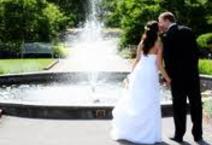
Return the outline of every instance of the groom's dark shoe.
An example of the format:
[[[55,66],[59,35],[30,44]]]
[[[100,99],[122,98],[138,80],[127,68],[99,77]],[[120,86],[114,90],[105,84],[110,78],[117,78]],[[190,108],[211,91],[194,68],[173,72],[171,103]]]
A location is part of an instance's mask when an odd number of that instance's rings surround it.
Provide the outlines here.
[[[202,139],[198,140],[195,140],[195,142],[199,145],[210,145],[210,144]]]
[[[180,143],[184,142],[183,141],[183,139],[182,138],[174,137],[170,137],[170,140]]]
[[[201,137],[194,137],[194,141],[196,142],[201,141],[204,139],[200,136]]]

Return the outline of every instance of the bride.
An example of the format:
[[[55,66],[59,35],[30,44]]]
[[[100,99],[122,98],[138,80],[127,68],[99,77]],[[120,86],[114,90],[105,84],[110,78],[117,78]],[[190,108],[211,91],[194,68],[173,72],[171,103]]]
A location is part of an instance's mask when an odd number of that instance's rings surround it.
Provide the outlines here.
[[[137,50],[137,54],[135,62],[132,68],[132,72],[129,76],[129,83],[127,93],[120,99],[118,103],[114,108],[112,112],[113,117],[112,122],[112,128],[111,133],[112,139],[117,140],[127,140],[134,143],[153,144],[161,141],[161,116],[159,82],[159,78],[158,69],[162,75],[165,79],[169,85],[171,81],[165,70],[163,66],[162,49],[158,34],[159,29],[157,21],[149,21],[145,27],[145,31],[140,43],[139,44]]]

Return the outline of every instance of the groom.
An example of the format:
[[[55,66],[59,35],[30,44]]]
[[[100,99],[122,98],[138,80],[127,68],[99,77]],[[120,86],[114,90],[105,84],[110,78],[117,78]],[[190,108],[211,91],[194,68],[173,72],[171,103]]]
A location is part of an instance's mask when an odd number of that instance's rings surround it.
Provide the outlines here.
[[[172,80],[171,85],[171,90],[173,101],[173,108],[175,128],[175,134],[172,140],[179,142],[183,142],[183,137],[185,133],[186,129],[186,104],[187,96],[189,101],[190,107],[191,117],[193,124],[192,132],[195,142],[202,142],[202,107],[200,89],[200,81],[198,69],[198,49],[196,43],[195,38],[190,28],[181,25],[177,25],[175,17],[171,12],[164,12],[158,18],[159,22],[159,26],[161,30],[164,34],[162,38],[163,43],[164,47],[164,57],[165,67],[168,73]]]

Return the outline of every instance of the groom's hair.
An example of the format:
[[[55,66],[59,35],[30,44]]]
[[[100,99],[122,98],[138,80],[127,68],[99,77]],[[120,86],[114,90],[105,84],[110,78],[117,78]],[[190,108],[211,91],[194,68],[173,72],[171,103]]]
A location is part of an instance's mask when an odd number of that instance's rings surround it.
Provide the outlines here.
[[[165,20],[169,20],[171,22],[176,22],[176,20],[175,15],[171,12],[168,11],[166,12],[161,13],[159,17]]]

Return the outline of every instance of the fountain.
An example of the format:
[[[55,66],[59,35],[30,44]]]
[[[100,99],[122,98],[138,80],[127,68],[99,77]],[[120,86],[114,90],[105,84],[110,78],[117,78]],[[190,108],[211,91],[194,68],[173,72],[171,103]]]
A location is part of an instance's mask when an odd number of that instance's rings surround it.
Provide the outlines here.
[[[104,65],[107,59],[104,54],[102,51],[105,41],[103,40],[102,33],[102,25],[98,20],[98,15],[98,10],[96,6],[99,2],[99,0],[91,0],[89,4],[90,4],[90,10],[88,13],[88,17],[87,19],[84,27],[76,37],[78,37],[73,40],[65,40],[71,42],[72,46],[72,48],[74,52],[71,58],[70,57],[71,61],[77,62],[78,67],[82,70],[87,72],[88,77],[88,81],[90,86],[92,97],[96,96],[96,90],[98,75],[98,69],[102,66],[100,65]],[[111,49],[112,47],[111,46],[106,44],[106,49]],[[94,103],[98,101],[97,97],[94,101]]]
[[[111,118],[111,111],[114,105],[117,101],[125,92],[125,90],[122,85],[123,80],[129,72],[121,72],[120,70],[110,66],[114,61],[121,59],[116,53],[118,42],[118,38],[110,37],[104,37],[102,33],[102,28],[103,24],[98,20],[98,10],[97,6],[100,0],[89,0],[90,4],[90,11],[86,23],[82,29],[78,29],[79,33],[74,36],[67,35],[65,39],[66,44],[71,46],[71,57],[67,59],[71,62],[76,62],[78,71],[64,73],[42,74],[36,74],[46,81],[40,81],[35,74],[31,75],[24,75],[16,76],[16,79],[11,79],[11,76],[5,78],[5,82],[10,80],[10,85],[2,85],[0,89],[0,108],[3,108],[6,114],[39,118],[68,118],[79,119],[107,118]],[[165,101],[170,100],[170,92],[161,86],[162,102]],[[57,81],[61,76],[63,81]],[[29,81],[22,81],[27,79]]]

